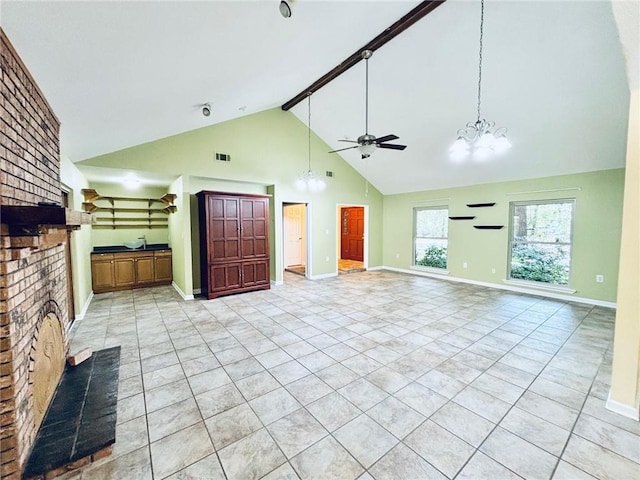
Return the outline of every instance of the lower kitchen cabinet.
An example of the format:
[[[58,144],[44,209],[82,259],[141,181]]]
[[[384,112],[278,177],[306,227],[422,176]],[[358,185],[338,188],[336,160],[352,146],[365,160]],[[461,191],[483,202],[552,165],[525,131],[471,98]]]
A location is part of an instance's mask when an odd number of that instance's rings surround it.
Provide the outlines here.
[[[172,273],[171,250],[106,253],[95,253],[91,255],[92,281],[92,286],[94,293],[99,293],[168,284],[172,283]]]

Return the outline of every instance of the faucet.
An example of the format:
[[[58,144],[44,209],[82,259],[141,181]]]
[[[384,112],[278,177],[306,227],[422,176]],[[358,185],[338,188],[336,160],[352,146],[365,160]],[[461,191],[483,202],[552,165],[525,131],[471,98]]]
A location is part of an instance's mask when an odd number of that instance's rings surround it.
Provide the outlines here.
[[[144,235],[140,237],[138,237],[138,239],[143,240],[143,250],[146,250],[147,243],[146,238],[146,236]]]

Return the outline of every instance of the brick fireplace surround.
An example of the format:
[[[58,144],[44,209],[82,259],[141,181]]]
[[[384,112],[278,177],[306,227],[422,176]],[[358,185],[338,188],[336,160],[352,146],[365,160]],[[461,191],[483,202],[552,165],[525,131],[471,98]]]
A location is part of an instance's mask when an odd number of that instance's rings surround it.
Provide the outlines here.
[[[39,226],[41,235],[17,236],[7,223],[6,214],[0,221],[0,477],[9,480],[19,479],[37,432],[40,421],[33,395],[34,370],[38,334],[46,318],[50,319],[55,316],[54,326],[59,332],[58,341],[63,363],[68,349],[67,331],[70,323],[68,318],[65,251],[66,227]],[[12,206],[37,206],[39,202],[61,203],[61,188],[59,176],[59,122],[4,33],[0,30],[1,43],[0,116],[0,202],[4,213]],[[44,355],[50,357],[51,346],[49,339]],[[49,392],[58,382],[54,377],[53,384],[46,387]]]

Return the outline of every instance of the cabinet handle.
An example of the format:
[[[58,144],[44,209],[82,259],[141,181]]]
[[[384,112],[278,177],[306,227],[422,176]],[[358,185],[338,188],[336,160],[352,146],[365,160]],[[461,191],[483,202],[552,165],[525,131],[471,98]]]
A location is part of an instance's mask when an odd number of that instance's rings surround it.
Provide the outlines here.
[[[112,260],[109,262],[112,264],[115,262]]]

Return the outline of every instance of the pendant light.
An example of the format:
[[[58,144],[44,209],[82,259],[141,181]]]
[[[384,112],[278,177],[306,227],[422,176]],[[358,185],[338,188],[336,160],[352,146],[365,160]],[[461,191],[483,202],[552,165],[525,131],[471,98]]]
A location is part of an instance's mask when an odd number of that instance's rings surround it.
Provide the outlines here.
[[[479,72],[478,85],[477,118],[475,122],[468,122],[465,127],[457,132],[458,138],[450,148],[449,153],[453,159],[460,160],[465,158],[472,154],[473,158],[479,160],[485,159],[493,153],[502,153],[512,147],[506,136],[507,128],[503,127],[495,128],[495,122],[481,119],[481,101],[483,37],[484,15],[484,0],[481,0],[480,36],[479,47]]]
[[[307,93],[308,105],[308,167],[298,178],[296,182],[296,186],[299,190],[312,192],[318,192],[323,190],[326,188],[326,184],[324,180],[320,178],[317,178],[311,168],[311,98],[312,92]]]

